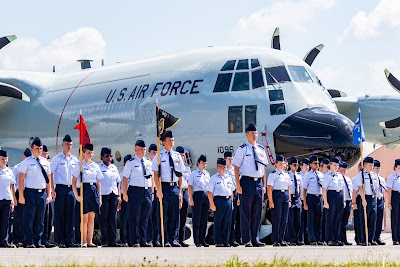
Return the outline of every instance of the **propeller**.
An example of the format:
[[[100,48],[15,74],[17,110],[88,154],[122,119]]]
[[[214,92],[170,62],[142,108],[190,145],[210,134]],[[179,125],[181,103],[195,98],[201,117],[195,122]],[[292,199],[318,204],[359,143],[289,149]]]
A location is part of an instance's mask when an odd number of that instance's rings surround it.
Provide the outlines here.
[[[15,35],[11,35],[9,36],[5,36],[0,38],[0,49],[1,49],[5,46],[12,42],[13,41],[17,38]]]
[[[280,31],[278,26],[277,28],[275,28],[271,41],[271,48],[275,49],[280,50]]]
[[[398,92],[400,92],[400,81],[392,74],[391,73],[388,69],[384,69],[386,78],[391,86]]]

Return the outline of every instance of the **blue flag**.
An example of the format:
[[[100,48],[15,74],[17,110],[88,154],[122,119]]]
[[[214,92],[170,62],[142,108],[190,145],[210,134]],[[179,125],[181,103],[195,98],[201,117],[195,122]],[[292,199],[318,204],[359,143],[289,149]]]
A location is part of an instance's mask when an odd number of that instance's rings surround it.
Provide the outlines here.
[[[359,109],[358,117],[353,128],[353,141],[354,145],[359,145],[360,143],[365,141],[365,136],[362,124],[361,117],[361,113]]]

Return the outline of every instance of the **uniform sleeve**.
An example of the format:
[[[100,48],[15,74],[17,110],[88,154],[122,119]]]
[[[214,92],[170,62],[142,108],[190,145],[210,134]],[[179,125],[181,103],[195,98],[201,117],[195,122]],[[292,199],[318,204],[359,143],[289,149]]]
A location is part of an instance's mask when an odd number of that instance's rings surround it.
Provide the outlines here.
[[[117,180],[116,178],[118,184],[119,183],[121,182],[121,176],[118,171],[118,169],[115,165],[114,168],[115,168],[117,175]]]
[[[175,170],[182,173],[185,171],[185,165],[181,156],[179,155],[178,154],[179,160],[178,170]]]
[[[193,177],[195,172],[191,172],[189,176],[188,177],[188,185],[189,185],[193,186],[194,178],[195,177]]]
[[[243,158],[244,149],[240,147],[236,150],[234,157],[233,158],[232,165],[236,165],[234,166],[240,167],[242,163],[244,156]]]
[[[302,182],[303,188],[304,189],[308,189],[309,181],[309,172],[307,172],[304,177],[303,184]]]
[[[289,174],[287,174],[289,183],[289,186],[293,185],[294,183],[291,179]],[[294,175],[294,179],[297,179],[297,177],[298,176]]]
[[[100,180],[104,178],[104,177],[100,168],[97,164],[96,167],[96,180]]]
[[[18,169],[19,171],[19,173],[23,173],[26,174],[29,167],[29,163],[27,159],[25,159],[20,165]]]
[[[393,188],[393,184],[394,180],[393,177],[395,176],[391,175],[388,177],[388,179],[386,185],[388,188]]]
[[[323,188],[327,189],[332,178],[332,176],[330,175],[326,175],[328,174],[324,175],[323,179],[321,184]]]
[[[80,177],[80,163],[79,165],[78,163],[72,171],[72,176],[76,177],[78,180]]]
[[[154,157],[152,161],[152,170],[155,171],[159,171],[158,164],[158,152],[155,157],[154,155]],[[128,177],[130,176],[126,176],[125,175],[123,176]]]
[[[267,185],[272,186],[274,185],[275,179],[273,172],[272,174],[271,172],[268,176],[267,181]]]
[[[212,193],[213,193],[215,185],[214,186],[215,182],[214,176],[213,175],[210,179],[210,180],[206,188],[207,190],[208,191]]]
[[[52,174],[50,163],[50,162],[47,161],[47,159],[46,159],[46,163],[47,167],[45,168],[44,168],[47,174],[48,175]]]
[[[14,176],[14,171],[13,173],[12,169],[10,169],[10,184],[16,185],[14,184],[16,184],[16,180]]]
[[[360,172],[355,178],[356,179],[355,182],[357,187],[359,187],[363,185],[362,176]]]
[[[129,180],[130,176],[132,167],[131,168],[132,164],[133,166],[132,161],[127,161],[124,167],[123,171],[122,176],[128,178]],[[154,161],[153,162],[154,164]]]
[[[231,175],[230,178],[232,182],[232,191],[233,193],[236,189],[236,184],[235,180]]]
[[[381,176],[381,181],[380,179],[382,186],[386,187],[386,182],[384,178],[382,177]]]
[[[19,166],[21,165],[17,165],[12,168],[13,174],[15,181],[16,182],[17,182],[19,173]]]
[[[269,164],[267,151],[263,148],[264,156],[263,164],[264,163],[266,165],[268,165]]]
[[[53,158],[50,163],[50,169],[52,173],[56,173],[55,172],[58,166],[59,162],[59,157],[57,156]]]

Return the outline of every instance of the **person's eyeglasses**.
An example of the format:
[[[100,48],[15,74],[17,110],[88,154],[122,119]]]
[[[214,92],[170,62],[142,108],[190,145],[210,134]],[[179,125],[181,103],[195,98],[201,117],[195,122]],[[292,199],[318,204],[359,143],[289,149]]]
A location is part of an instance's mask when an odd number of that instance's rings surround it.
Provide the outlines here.
[[[317,162],[313,162],[312,164],[313,164],[317,165],[321,163]]]
[[[296,167],[299,165],[296,163],[292,163],[293,166]]]
[[[111,155],[105,155],[102,157],[114,157]]]

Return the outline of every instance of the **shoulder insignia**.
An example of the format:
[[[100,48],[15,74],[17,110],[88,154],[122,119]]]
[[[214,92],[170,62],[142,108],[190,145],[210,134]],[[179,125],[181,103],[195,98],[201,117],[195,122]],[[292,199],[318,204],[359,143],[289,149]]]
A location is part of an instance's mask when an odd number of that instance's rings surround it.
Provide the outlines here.
[[[246,145],[246,143],[242,143],[244,144],[240,145],[240,148],[244,148]]]
[[[257,146],[264,150],[265,150],[265,147],[259,144],[257,144]]]
[[[276,173],[276,170],[275,170],[271,173]]]
[[[133,161],[135,159],[133,158],[132,158],[128,161]]]

